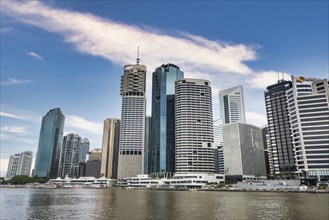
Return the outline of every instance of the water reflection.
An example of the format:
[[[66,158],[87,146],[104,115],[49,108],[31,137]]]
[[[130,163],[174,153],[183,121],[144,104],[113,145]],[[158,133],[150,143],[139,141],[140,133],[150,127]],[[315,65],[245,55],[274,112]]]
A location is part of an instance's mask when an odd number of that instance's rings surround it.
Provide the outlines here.
[[[284,193],[254,192],[195,192],[138,190],[106,189],[1,189],[1,210],[0,219],[329,219],[329,194]]]

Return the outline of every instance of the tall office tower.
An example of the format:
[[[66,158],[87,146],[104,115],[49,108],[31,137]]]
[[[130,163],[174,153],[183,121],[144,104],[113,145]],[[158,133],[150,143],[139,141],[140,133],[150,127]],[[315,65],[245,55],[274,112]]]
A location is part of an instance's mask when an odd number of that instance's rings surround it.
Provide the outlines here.
[[[210,83],[209,81],[200,79],[185,79],[176,80],[175,93],[175,148],[176,156],[175,160],[176,164],[176,173],[215,173],[215,163],[213,129],[212,98]]]
[[[323,80],[300,77],[292,77],[292,88],[286,91],[288,99],[288,105],[293,141],[297,170],[300,173],[306,172],[309,178],[328,180],[329,178],[329,106],[328,99],[329,93],[328,80]]]
[[[51,110],[42,118],[42,123],[39,137],[39,141],[37,154],[35,163],[34,176],[39,177],[57,177],[58,173],[59,161],[62,143],[63,137],[63,130],[65,118],[59,107]]]
[[[79,163],[86,163],[87,159],[87,155],[89,152],[90,145],[90,141],[86,138],[83,138],[80,145],[80,150],[79,161],[80,159]]]
[[[9,179],[17,175],[21,175],[30,176],[32,162],[33,154],[31,151],[26,151],[19,154],[11,155],[9,161],[6,177],[8,179]]]
[[[230,179],[230,176],[241,180],[245,179],[258,177],[260,176],[266,178],[266,173],[264,153],[262,134],[261,129],[255,126],[243,123],[238,122],[234,123],[228,124],[223,125],[223,135],[224,157],[225,171],[226,179]]]
[[[59,176],[63,178],[67,175],[68,177],[77,178],[79,175],[79,163],[80,157],[79,159],[80,154],[81,138],[78,134],[71,133],[64,136],[62,149],[61,150],[61,154],[59,168]]]
[[[291,81],[280,80],[275,84],[271,85],[267,87],[267,91],[264,92],[265,98],[266,110],[267,114],[268,128],[268,132],[270,136],[270,145],[268,149],[269,156],[270,160],[270,171],[271,175],[289,175],[296,171],[294,157],[292,140],[289,120],[290,120],[288,109],[286,91],[290,89],[292,85]]]
[[[151,128],[151,122],[152,118],[150,116],[146,116],[145,121],[145,139],[144,156],[144,173],[147,174],[149,173],[149,164],[150,156],[149,158],[150,152],[150,147],[152,142],[151,137],[152,139]]]
[[[119,150],[118,179],[135,176],[144,172],[144,164],[145,124],[146,102],[145,94],[146,80],[146,65],[139,65],[139,59],[137,59],[137,65],[126,65],[124,68],[124,73],[121,79],[122,110],[121,115],[120,137]]]
[[[175,92],[175,81],[184,78],[184,74],[179,67],[173,64],[163,64],[154,71],[152,78],[152,136],[153,138],[150,150],[150,173],[175,173],[175,129],[174,131],[175,123],[175,108],[174,104]]]
[[[236,122],[240,122],[245,123],[245,114],[244,101],[243,90],[242,86],[236,86],[219,92],[220,109],[220,113],[223,124],[231,123]]]
[[[215,120],[213,127],[214,131],[214,137],[215,155],[215,163],[216,173],[220,174],[224,174],[224,162],[223,147],[223,143],[222,126],[222,122],[219,118],[219,120]]]
[[[90,153],[89,158],[86,164],[85,163],[85,167],[81,166],[80,167],[85,169],[83,173],[84,175],[88,177],[92,177],[99,178],[100,176],[101,166],[102,150],[99,148],[94,148]]]
[[[111,118],[104,120],[103,134],[102,149],[101,171],[101,176],[105,176],[107,178],[117,179],[118,163],[119,146],[120,130],[120,120]]]

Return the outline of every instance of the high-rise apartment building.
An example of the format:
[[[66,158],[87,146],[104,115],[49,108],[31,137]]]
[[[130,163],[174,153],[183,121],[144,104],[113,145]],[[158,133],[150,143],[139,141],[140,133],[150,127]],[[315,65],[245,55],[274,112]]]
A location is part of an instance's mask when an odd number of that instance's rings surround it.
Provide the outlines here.
[[[152,78],[152,144],[150,147],[150,173],[175,173],[175,129],[174,131],[175,123],[175,108],[174,104],[175,92],[175,84],[176,80],[184,78],[184,74],[179,67],[173,64],[163,64],[154,71]]]
[[[214,141],[213,134],[212,94],[209,81],[200,79],[185,79],[176,80],[175,93],[175,148],[176,156],[175,160],[176,164],[176,173],[215,173],[215,168]]]
[[[266,173],[264,153],[262,134],[261,129],[255,126],[243,123],[238,122],[234,123],[228,124],[223,125],[223,137],[224,157],[225,171],[226,179],[230,179],[230,176],[234,176],[234,178],[242,180],[243,179],[253,178],[260,177],[266,178]]]
[[[300,77],[292,77],[292,88],[286,91],[289,114],[290,114],[290,122],[293,140],[292,139],[297,169],[298,173],[306,172],[308,177],[316,179],[327,180],[329,179],[329,103],[328,99],[329,93],[328,80],[324,80]]]
[[[62,149],[61,150],[61,154],[59,168],[59,176],[63,178],[66,176],[73,178],[77,178],[79,175],[79,161],[81,141],[81,137],[77,134],[72,133],[65,136],[64,136]]]
[[[139,65],[139,58],[136,65],[126,65],[124,68],[124,73],[121,79],[122,110],[121,114],[120,137],[119,149],[118,180],[127,177],[135,176],[144,172],[144,166],[145,124],[146,102],[145,92],[146,82],[146,65]]]
[[[87,138],[83,138],[81,142],[80,148],[79,163],[86,163],[87,159],[87,155],[89,152],[90,146],[90,142]]]
[[[18,154],[12,155],[11,154],[9,161],[6,177],[6,179],[9,179],[17,175],[21,175],[30,176],[32,162],[33,154],[31,151],[26,151]]]
[[[291,130],[290,129],[290,118],[288,110],[287,97],[286,92],[293,87],[291,81],[280,80],[275,84],[271,85],[267,87],[267,91],[264,92],[265,98],[266,110],[267,114],[268,126],[269,140],[270,142],[268,150],[270,171],[271,175],[279,175],[284,174],[288,175],[296,172],[294,156]]]
[[[118,163],[119,146],[120,130],[120,120],[118,119],[113,119],[112,118],[104,120],[103,134],[102,149],[101,175],[101,176],[105,176],[106,178],[110,178],[117,179]]]
[[[229,123],[240,122],[245,123],[245,114],[244,101],[243,90],[242,86],[238,86],[223,90],[219,92],[220,109],[220,113],[223,124],[227,124]]]
[[[34,176],[39,177],[57,177],[58,175],[59,160],[63,138],[63,130],[65,118],[59,107],[51,110],[42,118],[42,123],[39,137],[39,141],[37,154],[35,163]]]

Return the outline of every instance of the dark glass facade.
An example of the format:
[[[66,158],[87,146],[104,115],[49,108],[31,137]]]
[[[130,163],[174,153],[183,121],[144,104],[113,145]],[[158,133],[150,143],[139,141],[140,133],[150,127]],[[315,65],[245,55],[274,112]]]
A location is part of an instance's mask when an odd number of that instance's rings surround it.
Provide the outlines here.
[[[152,138],[150,139],[149,152],[149,173],[170,172],[175,172],[175,117],[174,106],[175,84],[176,80],[184,78],[184,73],[179,68],[179,67],[173,64],[164,64],[156,69],[152,77],[152,115],[151,126]]]
[[[287,81],[281,80],[275,84],[267,87],[267,91],[265,93],[266,110],[267,112],[268,128],[270,139],[270,145],[268,150],[271,155],[270,162],[272,165],[271,170],[271,174],[285,174],[294,172],[296,170],[294,156],[289,119],[289,115],[288,111],[286,91],[292,87],[292,81]]]
[[[49,111],[42,119],[42,123],[39,137],[39,141],[37,154],[36,159],[34,172],[34,176],[39,177],[57,177],[58,175],[59,161],[62,143],[63,137],[63,130],[65,118],[59,107]]]

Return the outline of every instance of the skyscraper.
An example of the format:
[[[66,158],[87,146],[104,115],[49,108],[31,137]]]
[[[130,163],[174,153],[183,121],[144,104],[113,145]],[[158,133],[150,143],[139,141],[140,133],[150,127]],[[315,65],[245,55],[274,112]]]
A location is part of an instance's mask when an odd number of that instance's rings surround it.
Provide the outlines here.
[[[63,178],[67,175],[68,177],[77,178],[79,175],[79,159],[80,153],[81,137],[77,134],[72,133],[65,136],[64,136],[62,149],[61,150],[61,154],[59,168],[59,176]]]
[[[306,172],[308,177],[312,179],[325,180],[329,180],[329,100],[328,102],[329,93],[328,80],[324,80],[300,77],[292,77],[292,87],[286,91],[288,106],[290,117],[290,124],[292,133],[295,158],[296,159],[295,163],[297,167],[297,171],[300,173]]]
[[[145,94],[146,80],[146,65],[139,65],[139,59],[137,59],[137,65],[126,65],[124,68],[124,73],[121,79],[122,110],[121,114],[120,137],[119,149],[118,180],[127,177],[135,176],[144,172],[144,164],[145,124],[146,102]]]
[[[220,113],[223,124],[233,123],[236,122],[240,122],[245,123],[245,114],[244,101],[243,90],[242,86],[236,86],[219,92],[220,109]]]
[[[220,174],[224,174],[224,163],[223,144],[223,140],[222,129],[223,125],[221,121],[222,120],[215,120],[214,123],[213,127],[214,131],[214,137],[215,155],[215,161],[216,173]]]
[[[289,116],[286,91],[290,89],[292,85],[291,81],[280,80],[277,83],[267,87],[267,91],[265,91],[265,99],[267,116],[268,124],[268,132],[270,136],[270,144],[268,150],[270,169],[271,175],[287,174],[289,175],[295,171],[295,164],[291,134],[290,125],[289,120],[290,120]]]
[[[6,177],[8,179],[13,177],[17,175],[21,175],[30,176],[32,162],[33,154],[31,151],[26,151],[19,154],[11,155],[9,161]]]
[[[120,120],[118,119],[113,119],[112,118],[104,120],[103,136],[102,147],[102,153],[101,172],[101,176],[105,176],[106,178],[110,178],[117,179],[118,163],[119,146],[120,130]]]
[[[80,145],[80,149],[79,162],[82,163],[86,163],[87,157],[86,159],[88,152],[89,154],[90,142],[87,138],[83,138]]]
[[[185,79],[176,80],[175,93],[175,148],[176,156],[175,160],[176,164],[176,173],[215,173],[215,168],[214,141],[213,134],[212,97],[210,83],[209,81],[200,79]]]
[[[85,168],[84,172],[85,176],[99,178],[100,176],[101,167],[102,151],[100,148],[94,148],[90,153],[89,158],[85,166],[80,168]]]
[[[57,177],[58,175],[59,160],[63,137],[63,130],[65,118],[59,107],[51,110],[42,118],[42,123],[39,137],[39,141],[37,154],[36,159],[34,172],[34,176],[39,177]]]
[[[144,173],[147,174],[149,173],[149,166],[150,156],[149,158],[150,152],[150,147],[152,143],[152,138],[153,136],[151,132],[151,123],[152,117],[148,116],[146,116],[145,121],[145,139],[144,156]]]
[[[175,118],[174,104],[175,90],[175,81],[184,78],[184,74],[179,67],[173,64],[164,64],[159,67],[156,70],[153,74],[152,81],[152,144],[150,147],[150,173],[168,172],[171,173],[175,172]]]

